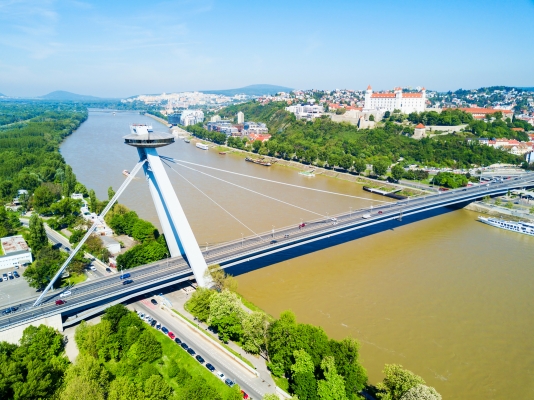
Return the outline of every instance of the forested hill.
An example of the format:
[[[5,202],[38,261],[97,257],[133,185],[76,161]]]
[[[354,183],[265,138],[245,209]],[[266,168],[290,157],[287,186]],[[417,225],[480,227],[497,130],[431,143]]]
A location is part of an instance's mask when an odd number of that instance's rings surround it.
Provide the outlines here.
[[[0,126],[13,123],[15,121],[26,121],[12,127],[8,126],[0,132],[0,198],[4,200],[11,200],[16,194],[18,189],[25,189],[32,192],[43,183],[61,181],[61,177],[65,170],[66,165],[58,149],[63,138],[72,133],[87,117],[87,110],[74,105],[58,104],[51,107],[49,103],[46,109],[37,102],[19,103],[1,102],[0,107]]]
[[[229,96],[232,96],[240,94],[245,94],[250,96],[254,96],[273,95],[279,92],[290,92],[293,90],[290,88],[281,86],[265,84],[257,84],[235,89],[215,90],[209,90],[201,91],[202,93],[217,94]]]
[[[374,164],[378,161],[390,164],[396,162],[400,157],[404,158],[404,163],[465,168],[473,165],[488,165],[499,162],[518,164],[522,162],[522,158],[492,147],[469,144],[466,139],[481,133],[477,131],[420,140],[416,140],[404,135],[411,128],[388,121],[376,128],[359,130],[356,126],[346,123],[338,123],[331,121],[329,117],[317,118],[312,122],[296,121],[294,116],[283,110],[287,103],[275,102],[263,106],[255,101],[224,108],[219,114],[226,118],[234,118],[238,111],[245,113],[245,119],[266,123],[273,137],[256,149],[257,153],[287,159],[292,159],[322,166],[340,166],[349,169],[358,163]],[[243,146],[241,141],[229,141],[229,145]],[[484,127],[483,132],[490,128]]]

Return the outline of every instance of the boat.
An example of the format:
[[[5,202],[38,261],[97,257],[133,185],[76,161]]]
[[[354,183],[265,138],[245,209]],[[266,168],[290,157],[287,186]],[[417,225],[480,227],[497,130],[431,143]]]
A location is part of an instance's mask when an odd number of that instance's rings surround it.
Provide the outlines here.
[[[314,177],[315,175],[314,171],[316,170],[311,170],[309,171],[300,171],[299,174],[305,176],[310,177]]]
[[[153,132],[153,127],[150,125],[148,125],[147,128],[148,132]]]
[[[222,155],[226,155],[227,153],[223,151],[220,151],[219,154]]]
[[[130,171],[126,170],[123,170],[122,173],[123,175],[128,176],[130,175]]]
[[[112,115],[116,115],[116,112],[113,112]]]
[[[479,216],[478,221],[489,225],[494,227],[528,235],[534,236],[534,223],[521,222],[509,221],[501,219],[489,217],[485,217]]]
[[[253,159],[249,157],[247,157],[246,156],[245,161],[250,162],[264,166],[270,166],[273,164],[270,162],[266,161],[262,159]]]
[[[201,149],[204,150],[208,150],[209,146],[203,143],[198,143],[200,142],[196,143],[196,147]]]
[[[190,140],[188,138],[184,138],[184,142],[186,143],[190,143]]]

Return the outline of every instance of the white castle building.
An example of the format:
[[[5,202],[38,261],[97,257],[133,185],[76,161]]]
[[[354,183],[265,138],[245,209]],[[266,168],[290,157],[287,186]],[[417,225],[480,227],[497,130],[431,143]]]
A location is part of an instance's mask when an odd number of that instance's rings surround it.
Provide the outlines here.
[[[377,110],[383,112],[388,111],[392,112],[396,109],[407,115],[412,112],[421,112],[425,111],[426,103],[426,91],[423,87],[420,92],[414,93],[404,93],[400,87],[395,88],[393,93],[389,92],[382,92],[374,93],[370,85],[369,85],[365,93],[365,102],[364,111],[368,111]]]

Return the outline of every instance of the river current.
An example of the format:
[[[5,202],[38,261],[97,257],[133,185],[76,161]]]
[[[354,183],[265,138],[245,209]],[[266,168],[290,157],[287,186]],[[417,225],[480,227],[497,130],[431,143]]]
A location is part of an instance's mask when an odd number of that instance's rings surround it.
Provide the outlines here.
[[[384,363],[398,363],[420,375],[447,399],[532,399],[534,393],[534,238],[476,223],[477,214],[466,210],[455,210],[409,224],[396,226],[341,244],[239,275],[239,293],[275,317],[287,309],[294,310],[299,321],[320,326],[333,338],[356,337],[361,343],[361,355],[371,383],[381,381]],[[178,166],[167,171],[199,243],[203,247],[249,235],[253,232],[263,232],[317,218],[317,214],[328,215],[370,206],[373,202],[299,189],[208,170],[203,171],[231,182],[300,207],[296,208]],[[88,120],[61,145],[61,152],[79,180],[103,199],[110,185],[116,190],[124,180],[123,169],[131,170],[138,159],[136,149],[123,144],[122,136],[128,135],[131,122],[152,124],[155,130],[167,131],[166,127],[151,118],[134,113],[90,111]],[[275,165],[268,168],[244,162],[243,157],[231,154],[221,155],[213,149],[203,151],[178,139],[175,144],[159,149],[160,154],[196,163],[273,180],[376,200],[386,199],[364,192],[358,184],[327,177],[305,178],[292,169]],[[160,227],[157,216],[144,178],[139,173],[119,201]],[[210,198],[242,222],[237,222],[213,202]]]

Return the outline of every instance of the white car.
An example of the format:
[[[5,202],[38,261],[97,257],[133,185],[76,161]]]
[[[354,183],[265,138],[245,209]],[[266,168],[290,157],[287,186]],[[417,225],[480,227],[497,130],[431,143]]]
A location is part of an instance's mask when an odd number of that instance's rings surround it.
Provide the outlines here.
[[[66,297],[71,295],[73,293],[69,290],[66,291],[62,293],[61,293],[59,297]]]
[[[224,382],[226,378],[224,374],[218,371],[216,371],[214,372],[216,376]]]
[[[91,269],[89,270],[96,271],[97,270],[95,266],[91,265],[89,268]]]

